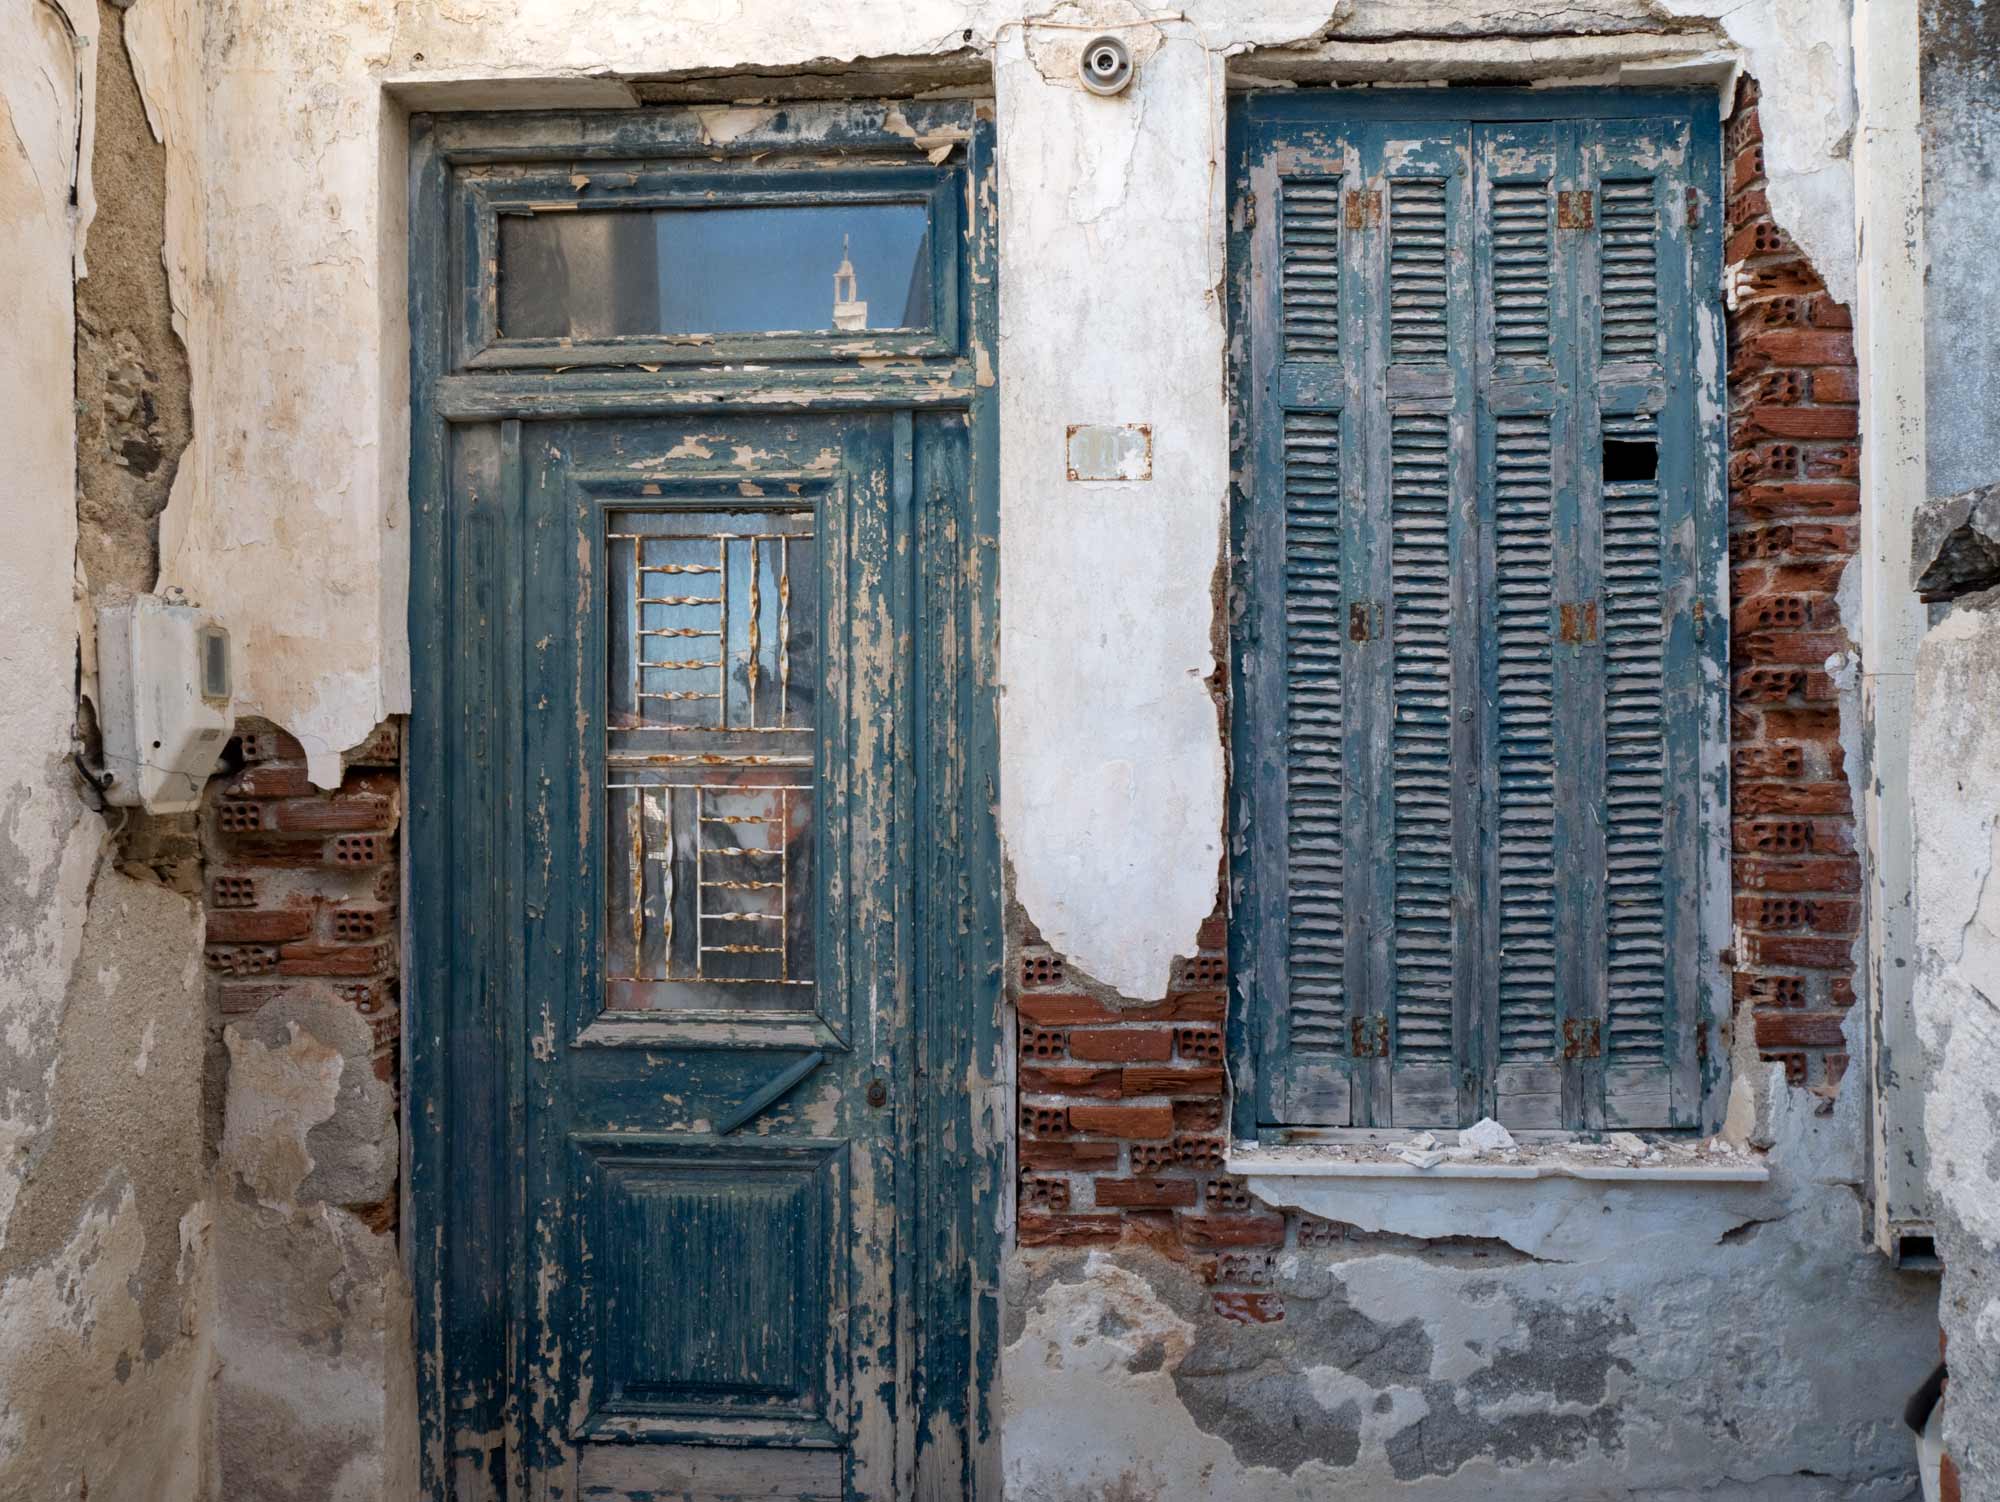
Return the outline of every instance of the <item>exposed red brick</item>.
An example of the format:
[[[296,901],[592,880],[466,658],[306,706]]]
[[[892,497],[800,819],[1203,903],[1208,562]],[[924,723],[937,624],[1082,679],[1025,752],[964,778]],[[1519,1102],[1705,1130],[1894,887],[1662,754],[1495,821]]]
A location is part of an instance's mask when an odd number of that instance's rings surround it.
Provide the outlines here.
[[[1858,435],[1858,409],[1850,407],[1813,407],[1761,405],[1752,408],[1739,418],[1739,433],[1746,438],[1762,436],[1797,439],[1848,439]]]
[[[1172,1032],[1160,1027],[1128,1027],[1124,1028],[1074,1029],[1070,1032],[1070,1053],[1075,1059],[1103,1061],[1165,1061],[1172,1055]]]
[[[1760,1011],[1754,1015],[1755,1040],[1759,1049],[1810,1048],[1839,1048],[1845,1045],[1842,1029],[1846,1014],[1841,1012]]]
[[[371,975],[387,967],[394,959],[393,949],[386,943],[347,946],[302,942],[284,945],[280,952],[279,973],[291,976],[354,976]]]
[[[1772,330],[1757,333],[1744,340],[1738,357],[1781,366],[1808,367],[1851,365],[1856,361],[1851,332],[1823,330]]]
[[[226,785],[229,795],[250,798],[297,797],[311,795],[315,791],[303,762],[267,762],[249,764]]]
[[[1847,651],[1851,644],[1845,633],[1772,630],[1747,635],[1734,642],[1734,658],[1738,663],[1786,666],[1808,665],[1821,666],[1831,657]]]
[[[1166,1105],[1109,1105],[1080,1104],[1069,1107],[1070,1126],[1077,1131],[1092,1135],[1146,1139],[1166,1138],[1172,1134],[1174,1121],[1172,1108]]]
[[[1223,1070],[1217,1067],[1132,1066],[1123,1070],[1122,1093],[1127,1097],[1165,1095],[1176,1096],[1220,1096],[1223,1088]]]
[[[278,943],[307,938],[312,930],[312,916],[309,910],[231,910],[211,911],[206,920],[207,940],[211,943]]]
[[[1857,862],[1836,858],[1816,858],[1796,860],[1739,859],[1734,865],[1734,881],[1739,891],[1796,893],[1801,892],[1856,893],[1861,888],[1859,868]]]
[[[1042,1171],[1083,1171],[1108,1170],[1117,1167],[1121,1149],[1117,1143],[1097,1141],[1057,1141],[1023,1140],[1018,1145],[1019,1159],[1024,1168]]]
[[[1216,1215],[1181,1215],[1177,1223],[1181,1238],[1186,1245],[1197,1250],[1213,1250],[1249,1246],[1279,1246],[1284,1243],[1285,1217],[1272,1213]]]
[[[1803,740],[1831,739],[1839,734],[1839,715],[1837,709],[1829,707],[1776,707],[1764,711],[1762,718],[1764,733],[1772,739]]]
[[[1187,1178],[1099,1178],[1094,1181],[1095,1200],[1100,1207],[1190,1208],[1196,1203],[1197,1181]]]
[[[1798,784],[1752,782],[1737,785],[1734,790],[1733,804],[1736,814],[1746,816],[1793,814],[1845,814],[1852,810],[1852,794],[1847,784],[1829,782]]]
[[[1266,1324],[1282,1321],[1284,1315],[1284,1304],[1281,1296],[1275,1293],[1261,1291],[1219,1290],[1211,1294],[1213,1308],[1220,1317],[1239,1323]]]
[[[316,799],[291,799],[276,804],[271,810],[270,827],[285,833],[336,834],[359,832],[384,832],[394,827],[395,811],[391,800],[368,797],[331,797]]]
[[[1745,781],[1768,778],[1795,778],[1803,774],[1805,766],[1804,748],[1794,743],[1769,743],[1758,745],[1740,745],[1734,750],[1732,758],[1733,774],[1740,784]]]
[[[1118,1214],[1060,1214],[1023,1210],[1018,1217],[1017,1227],[1020,1244],[1028,1246],[1079,1246],[1112,1244],[1119,1239],[1123,1222]]]
[[[1742,935],[1739,947],[1740,962],[1752,966],[1780,966],[1832,970],[1846,969],[1853,964],[1851,940],[1847,938],[1747,933]]]
[[[1799,481],[1748,486],[1731,501],[1739,514],[1750,518],[1859,515],[1860,495],[1858,486],[1839,482]]]
[[[1191,1133],[1204,1133],[1218,1130],[1223,1119],[1220,1099],[1183,1099],[1175,1102],[1171,1108],[1175,1130]]]
[[[1814,402],[1834,404],[1851,404],[1859,402],[1858,373],[1855,369],[1839,366],[1826,366],[1813,371],[1811,378],[1811,397]]]
[[[1114,1099],[1122,1094],[1121,1070],[1105,1067],[1023,1065],[1019,1071],[1019,1087],[1030,1094],[1075,1095]]]
[[[1016,997],[1017,1010],[1022,1019],[1041,1026],[1066,1026],[1083,1023],[1222,1021],[1224,1013],[1224,994],[1218,990],[1173,991],[1161,1002],[1129,1008],[1116,1007],[1084,994],[1058,993],[1023,993]]]

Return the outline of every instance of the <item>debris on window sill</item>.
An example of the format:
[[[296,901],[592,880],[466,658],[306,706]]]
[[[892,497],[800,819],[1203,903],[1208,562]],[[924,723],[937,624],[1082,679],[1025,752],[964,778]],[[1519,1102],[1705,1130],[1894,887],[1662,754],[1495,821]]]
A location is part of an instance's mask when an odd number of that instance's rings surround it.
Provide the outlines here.
[[[1770,1177],[1760,1157],[1718,1137],[1695,1141],[1649,1139],[1630,1132],[1613,1132],[1596,1141],[1576,1137],[1520,1143],[1500,1123],[1487,1119],[1456,1133],[1421,1132],[1400,1140],[1333,1140],[1293,1146],[1233,1145],[1225,1163],[1231,1173],[1255,1177],[1522,1180],[1557,1178],[1608,1181],[1763,1183]]]

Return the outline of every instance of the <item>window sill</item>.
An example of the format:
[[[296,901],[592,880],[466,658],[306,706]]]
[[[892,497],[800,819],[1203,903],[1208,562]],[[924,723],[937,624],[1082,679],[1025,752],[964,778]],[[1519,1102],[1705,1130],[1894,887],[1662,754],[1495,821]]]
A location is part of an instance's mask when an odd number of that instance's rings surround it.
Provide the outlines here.
[[[1525,1144],[1510,1152],[1444,1160],[1426,1168],[1404,1161],[1377,1145],[1318,1144],[1285,1148],[1240,1144],[1229,1149],[1224,1160],[1229,1173],[1257,1179],[1397,1179],[1419,1181],[1527,1181],[1563,1178],[1596,1182],[1762,1184],[1769,1181],[1769,1171],[1760,1160],[1739,1151],[1709,1152],[1699,1148],[1660,1144],[1644,1159],[1586,1143],[1546,1142]]]
[[[1754,1155],[1707,1143],[1656,1143],[1633,1153],[1603,1144],[1559,1139],[1522,1144],[1511,1150],[1446,1158],[1424,1168],[1397,1158],[1394,1144],[1351,1142],[1275,1147],[1237,1143],[1225,1156],[1227,1170],[1242,1177],[1249,1194],[1269,1207],[1295,1209],[1362,1233],[1383,1233],[1431,1241],[1503,1243],[1538,1261],[1575,1262],[1628,1258],[1648,1243],[1666,1258],[1717,1245],[1733,1230],[1774,1215],[1769,1169]]]

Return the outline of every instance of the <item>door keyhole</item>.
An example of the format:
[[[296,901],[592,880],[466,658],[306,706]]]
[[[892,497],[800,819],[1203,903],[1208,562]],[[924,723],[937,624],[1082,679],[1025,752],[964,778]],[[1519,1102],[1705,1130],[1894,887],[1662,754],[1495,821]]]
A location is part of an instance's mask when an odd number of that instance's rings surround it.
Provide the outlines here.
[[[886,1102],[889,1095],[886,1086],[880,1079],[870,1083],[866,1092],[867,1103],[870,1107],[880,1109]]]

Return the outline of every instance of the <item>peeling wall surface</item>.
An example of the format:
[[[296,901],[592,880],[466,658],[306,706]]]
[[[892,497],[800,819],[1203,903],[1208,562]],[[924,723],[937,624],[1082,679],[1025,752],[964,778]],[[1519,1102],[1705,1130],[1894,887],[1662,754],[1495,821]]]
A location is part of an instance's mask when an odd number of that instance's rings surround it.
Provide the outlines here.
[[[2000,322],[1993,317],[1993,274],[1989,260],[1973,249],[1991,240],[2000,205],[2000,10],[1979,0],[1927,0],[1923,7],[1922,73],[1925,233],[1931,250],[1926,283],[1926,419],[1928,486],[1932,495],[1948,495],[2000,481]]]
[[[2000,799],[2000,559],[2000,522],[1993,488],[2000,479],[2000,321],[1993,312],[1992,226],[2000,219],[2000,9],[1971,0],[1927,0],[1922,9],[1922,117],[1925,241],[1928,251],[1926,320],[1926,456],[1931,504],[1918,516],[1915,570],[1927,574],[1926,599],[1956,595],[1918,649],[1910,789],[1916,825],[1916,1023],[1925,1056],[1924,1125],[1933,1215],[1945,1271],[1941,1313],[1949,1366],[1944,1433],[1969,1498],[2000,1495],[2000,1190]]]
[[[226,1018],[203,983],[203,828],[89,812],[68,760],[93,657],[86,607],[121,591],[176,586],[226,621],[240,650],[237,711],[289,745],[258,798],[340,788],[350,752],[408,706],[407,115],[411,109],[634,107],[661,78],[701,98],[701,75],[734,75],[726,100],[810,76],[970,59],[995,94],[1000,178],[1001,832],[1024,919],[1104,1006],[1160,999],[1216,906],[1225,821],[1216,629],[1230,471],[1223,305],[1226,90],[1258,83],[1699,84],[1724,106],[1742,69],[1759,79],[1770,208],[1843,302],[1854,297],[1852,15],[1843,0],[1197,0],[1162,15],[1126,1],[912,0],[838,7],[586,0],[16,0],[0,10],[0,266],[0,409],[10,458],[7,544],[0,558],[0,1106],[0,1497],[396,1502],[414,1495],[409,1297],[395,1238],[370,1208],[395,1202],[394,1095],[377,1036],[329,986],[271,984]],[[1936,1341],[1936,1285],[1863,1250],[1860,1089],[1794,1090],[1739,1035],[1730,1133],[1766,1153],[1768,1185],[1553,1190],[1542,1200],[1316,1199],[1280,1248],[1199,1256],[1147,1246],[1014,1251],[1000,1400],[1008,1494],[1024,1498],[1431,1496],[1901,1499],[1912,1495],[1912,1449],[1897,1415]],[[1958,1016],[1994,969],[1964,863],[1991,864],[1992,812],[1968,790],[1936,838],[1947,885],[1925,971]],[[1069,481],[1063,435],[1073,424],[1150,426],[1150,479]],[[1938,1102],[1934,1129],[1957,1134],[1933,1173],[1991,1173],[1992,1100]],[[1956,625],[1934,655],[1940,693],[2000,694],[1983,628]],[[106,281],[81,292],[98,133],[119,163]],[[1076,80],[1081,39],[1115,28],[1139,63],[1130,92],[1099,99]],[[1927,1044],[1958,1078],[1994,1077],[1992,1032],[1936,1013]],[[1982,1268],[1996,1231],[1968,1199],[1952,1244]],[[1951,1317],[1991,1349],[2000,1314],[1975,1300]],[[295,872],[275,888],[315,915],[330,897]],[[1228,1280],[1269,1296],[1220,1301],[1211,1286],[1228,1258]],[[1974,269],[1938,284],[1972,307]],[[1978,177],[1972,143],[1942,170]]]
[[[2000,687],[2000,590],[1962,600],[1926,637],[1918,657],[1917,718],[1911,773],[1917,828],[1917,1024],[1929,1067],[1924,1121],[1935,1222],[1946,1273],[1941,1309],[1951,1376],[1946,1405],[1947,1443],[1966,1477],[1968,1499],[2000,1493],[2000,1432],[1992,1421],[2000,1400],[2000,873]]]
[[[1020,1254],[1009,1269],[1003,1451],[1009,1497],[1057,1502],[1102,1498],[1556,1498],[1903,1499],[1915,1495],[1911,1438],[1900,1422],[1900,1396],[1934,1351],[1935,1283],[1891,1269],[1858,1238],[1860,1092],[1824,1114],[1774,1070],[1739,1102],[1771,1147],[1772,1181],[1762,1186],[1570,1184],[1456,1183],[1433,1194],[1305,1194],[1308,1204],[1348,1216],[1347,1226],[1308,1221],[1281,1249],[1173,1261],[1130,1241],[1112,1250]],[[1211,1282],[1247,1280],[1254,1298],[1213,1296]]]
[[[89,1],[0,7],[0,257],[10,284],[0,303],[0,441],[8,456],[5,547],[0,547],[0,702],[7,706],[0,746],[0,1495],[38,1500],[187,1498],[205,1494],[212,1247],[200,1127],[202,1024],[199,909],[186,895],[119,871],[103,819],[87,811],[69,765],[79,654],[78,398],[122,383],[77,384],[75,278],[85,267],[102,29]],[[119,344],[114,309],[102,308],[107,343]]]

